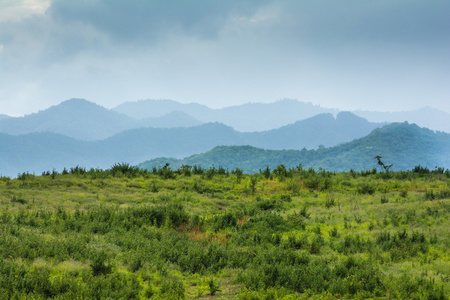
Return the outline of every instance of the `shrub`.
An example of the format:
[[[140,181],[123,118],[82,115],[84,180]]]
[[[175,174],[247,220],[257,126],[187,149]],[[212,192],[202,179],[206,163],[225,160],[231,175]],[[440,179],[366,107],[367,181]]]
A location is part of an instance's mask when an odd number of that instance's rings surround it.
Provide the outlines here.
[[[304,180],[304,186],[312,190],[316,190],[318,189],[321,182],[321,181],[318,177],[315,176],[311,177],[310,177]]]
[[[426,190],[424,196],[425,200],[431,200],[431,201],[436,199],[436,196],[432,190],[430,191]]]
[[[112,266],[108,259],[106,252],[102,251],[98,252],[94,252],[92,256],[92,261],[90,265],[91,268],[94,276],[110,274],[112,270]]]
[[[338,237],[338,229],[335,227],[333,227],[329,232],[330,237]]]
[[[284,241],[283,246],[286,249],[300,249],[304,248],[307,244],[308,242],[307,240],[307,236],[303,236],[299,238],[292,234],[291,233],[288,237],[288,239]]]
[[[184,299],[186,298],[185,291],[185,287],[182,281],[182,280],[177,277],[171,276],[168,277],[163,279],[163,281],[160,288],[160,294],[166,299]]]
[[[214,296],[216,293],[217,292],[221,291],[220,286],[212,277],[208,282],[208,284],[210,295]]]
[[[325,200],[325,206],[326,208],[330,208],[336,205],[336,202],[334,198],[332,197],[327,197]]]
[[[268,164],[265,169],[262,172],[260,169],[260,173],[262,173],[266,179],[269,179],[271,174],[271,171]]]
[[[288,173],[286,168],[284,164],[280,164],[282,165],[278,165],[273,171],[273,173],[280,181],[284,180],[284,178],[288,177]]]
[[[237,218],[231,213],[225,213],[225,214],[213,217],[213,228],[215,231],[219,231],[220,230],[227,227],[235,227],[237,224]]]
[[[256,203],[256,206],[260,209],[264,211],[275,209],[279,205],[277,200],[261,200]]]
[[[358,192],[361,194],[366,194],[373,195],[375,193],[375,189],[373,185],[366,183],[362,183],[358,188]]]
[[[23,204],[27,204],[28,202],[28,200],[24,199],[25,198],[13,196],[11,199],[11,202],[16,203]]]

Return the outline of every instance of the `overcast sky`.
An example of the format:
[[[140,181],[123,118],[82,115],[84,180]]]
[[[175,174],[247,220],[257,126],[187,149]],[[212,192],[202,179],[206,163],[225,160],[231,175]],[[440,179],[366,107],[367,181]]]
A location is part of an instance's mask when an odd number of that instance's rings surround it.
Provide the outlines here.
[[[385,111],[410,110],[428,106],[450,112],[450,1],[414,0],[342,0],[281,1],[229,0],[225,1],[111,0],[0,0],[0,113],[17,116],[38,111],[71,98],[83,98],[109,108],[124,102],[142,99],[171,99],[181,102],[197,102],[215,108],[251,102],[271,102],[284,98],[310,102],[323,106],[349,110],[361,109]]]

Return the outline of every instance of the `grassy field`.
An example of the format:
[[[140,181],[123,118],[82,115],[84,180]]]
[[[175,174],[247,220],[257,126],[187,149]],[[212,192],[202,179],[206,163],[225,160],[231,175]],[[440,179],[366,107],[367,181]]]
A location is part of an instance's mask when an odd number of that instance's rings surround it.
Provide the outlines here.
[[[419,167],[409,172],[353,172],[341,173],[296,169],[287,170],[282,166],[255,174],[243,174],[242,170],[206,169],[185,167],[176,172],[166,167],[147,172],[125,164],[118,164],[107,170],[87,170],[77,167],[60,173],[48,172],[40,176],[22,173],[15,179],[0,177],[0,299],[28,298],[90,299],[121,298],[187,299],[204,298],[231,299],[447,299],[450,294],[450,172],[438,169],[432,172]]]

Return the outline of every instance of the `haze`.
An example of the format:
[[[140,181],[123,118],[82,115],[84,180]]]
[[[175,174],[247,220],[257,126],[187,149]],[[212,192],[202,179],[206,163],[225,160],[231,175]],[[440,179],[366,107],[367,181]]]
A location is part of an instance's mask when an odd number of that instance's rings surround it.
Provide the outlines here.
[[[16,116],[35,112],[73,97],[84,98],[109,108],[124,102],[142,99],[171,99],[185,103],[196,102],[215,108],[251,102],[271,102],[283,98],[291,98],[314,103],[326,107],[353,110],[399,111],[417,109],[427,105],[450,113],[450,17],[450,1],[409,1],[391,0],[369,1],[244,1],[240,0],[218,1],[126,1],[0,0],[0,113]]]

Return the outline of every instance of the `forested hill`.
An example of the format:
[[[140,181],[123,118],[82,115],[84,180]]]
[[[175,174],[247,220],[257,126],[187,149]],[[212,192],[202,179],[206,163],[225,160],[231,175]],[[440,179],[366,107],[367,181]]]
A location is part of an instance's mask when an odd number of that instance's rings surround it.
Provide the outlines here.
[[[436,166],[450,168],[450,134],[436,132],[405,123],[395,123],[375,130],[367,136],[348,143],[330,148],[321,147],[317,150],[265,150],[249,147],[220,147],[208,152],[218,145],[243,146],[248,144],[248,136],[219,123],[214,123],[188,128],[161,129],[151,128],[136,129],[121,133],[102,141],[80,141],[60,135],[49,133],[37,133],[15,136],[0,134],[0,176],[14,176],[21,172],[40,173],[54,168],[60,171],[64,168],[78,165],[88,168],[107,168],[118,162],[126,162],[134,165],[149,159],[160,157],[188,158],[178,161],[171,161],[175,164],[195,164],[206,166],[213,164],[229,168],[239,166],[248,170],[258,170],[269,165],[273,167],[281,163],[291,167],[301,164],[306,167],[323,168],[337,171],[370,169],[377,165],[373,157],[377,155],[382,156],[385,163],[394,165],[392,170],[401,170],[410,169],[419,164],[432,169]],[[152,166],[156,161],[145,162],[144,167]]]
[[[375,156],[382,156],[382,161],[387,165],[393,164],[391,170],[402,170],[413,169],[417,164],[432,169],[439,167],[450,168],[450,134],[428,130],[406,122],[404,123],[395,123],[376,129],[366,137],[334,147],[315,150],[264,150],[249,146],[221,146],[203,154],[193,155],[181,160],[162,158],[147,161],[138,165],[142,168],[149,168],[170,163],[172,168],[176,168],[182,165],[198,165],[204,167],[209,167],[213,165],[231,169],[237,166],[248,172],[257,171],[264,168],[268,165],[272,168],[283,163],[286,167],[295,167],[300,164],[305,168],[312,167],[316,169],[321,168],[332,171],[364,170],[370,170],[375,167],[379,167]]]
[[[250,145],[267,149],[289,149],[316,148],[320,145],[331,146],[367,135],[375,128],[382,125],[378,123],[371,123],[350,113],[341,113],[335,118],[330,114],[323,114],[272,131],[248,133],[241,133],[228,126],[218,123],[210,123],[192,127],[166,128],[145,128],[131,129],[117,134],[107,139],[96,141],[81,141],[58,134],[43,132],[26,134],[17,136],[0,134],[0,175],[7,176],[15,176],[19,172],[29,171],[39,173],[54,168],[58,170],[78,164],[88,168],[94,167],[107,168],[117,162],[125,162],[136,164],[146,160],[162,156],[181,158],[210,150],[219,145]],[[358,130],[349,130],[354,127]]]

